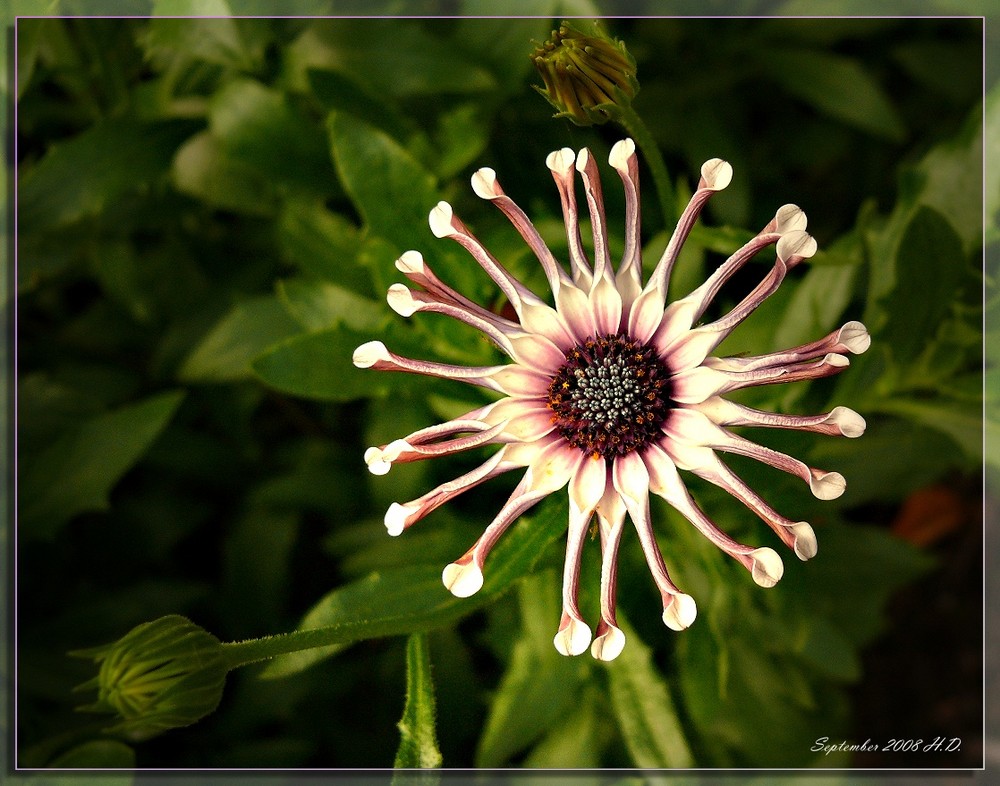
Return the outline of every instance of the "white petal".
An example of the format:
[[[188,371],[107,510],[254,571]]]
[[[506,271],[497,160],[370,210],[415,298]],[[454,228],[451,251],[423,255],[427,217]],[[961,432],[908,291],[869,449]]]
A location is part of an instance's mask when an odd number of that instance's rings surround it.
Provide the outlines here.
[[[524,303],[521,308],[520,323],[526,332],[542,336],[564,352],[570,348],[575,342],[560,318],[559,312],[545,304]]]
[[[549,377],[527,368],[515,365],[511,365],[503,368],[490,376],[501,387],[503,392],[510,396],[529,397],[545,396],[550,382]]]
[[[551,152],[546,158],[546,164],[549,169],[556,172],[564,174],[572,169],[574,165],[576,154],[571,148],[566,147],[556,151]]]
[[[558,490],[567,484],[576,467],[579,460],[580,452],[564,443],[555,443],[540,454],[536,460],[530,465],[526,474],[527,480],[526,488],[528,491],[548,494]]]
[[[609,163],[614,169],[628,171],[629,161],[630,157],[635,154],[636,149],[634,141],[630,138],[625,138],[615,143],[610,152],[609,159]]]
[[[503,192],[498,188],[496,174],[495,170],[487,166],[476,171],[472,177],[471,184],[474,191],[479,197],[488,200],[503,196]]]
[[[439,238],[449,237],[456,232],[452,224],[453,210],[450,204],[444,201],[440,201],[430,212],[429,217],[429,223],[432,233]]]
[[[581,461],[570,482],[569,489],[569,494],[571,505],[581,515],[585,515],[589,518],[605,494],[607,473],[605,460],[602,456],[595,458],[589,455],[582,455]]]
[[[809,483],[811,491],[816,498],[823,500],[831,500],[840,497],[844,492],[846,488],[846,482],[844,478],[840,473],[834,472],[826,472],[819,470],[811,470],[811,475]]]
[[[591,645],[591,653],[594,658],[607,662],[614,660],[620,655],[624,648],[626,641],[625,635],[619,628],[608,625],[607,631],[596,638]]]
[[[664,610],[662,617],[664,624],[672,630],[679,631],[686,629],[695,621],[697,614],[697,604],[692,596],[682,593],[674,594],[672,600]]]
[[[391,356],[383,342],[379,341],[370,341],[358,347],[353,354],[353,364],[359,368],[369,368],[379,361],[386,361],[391,360]]]
[[[556,307],[577,342],[582,342],[589,336],[593,335],[595,330],[591,312],[590,302],[586,293],[577,286],[563,285],[556,295]]]
[[[783,563],[779,555],[772,548],[758,548],[748,554],[753,560],[751,571],[752,578],[758,585],[766,588],[774,586],[781,578],[783,574]]]
[[[817,251],[817,244],[814,238],[806,232],[799,230],[795,230],[785,234],[777,241],[776,248],[777,256],[785,262],[793,257],[808,258],[812,257]]]
[[[481,589],[484,579],[482,571],[475,563],[471,561],[465,564],[453,563],[446,566],[442,574],[442,580],[445,587],[455,596],[461,598],[470,597]]]
[[[405,252],[396,260],[395,265],[397,269],[406,274],[417,273],[425,270],[425,266],[423,258],[419,251],[410,250]]]
[[[387,474],[391,467],[391,462],[386,460],[383,451],[376,447],[369,447],[364,454],[364,459],[370,472],[375,475],[383,475]]]
[[[565,354],[554,344],[543,336],[535,334],[530,334],[510,339],[510,342],[514,358],[518,363],[550,375],[554,374],[565,361]]]
[[[776,234],[784,234],[797,230],[805,230],[807,226],[807,218],[805,213],[797,206],[793,204],[786,204],[777,210],[774,221]]]
[[[662,295],[655,288],[643,292],[633,303],[629,314],[628,327],[629,335],[636,341],[643,343],[648,343],[662,323],[664,315],[664,303]]]
[[[557,633],[554,639],[555,648],[564,656],[576,656],[586,651],[591,640],[592,634],[588,624],[568,616],[566,625]]]
[[[865,326],[860,322],[856,321],[852,321],[845,324],[841,329],[838,336],[839,342],[843,344],[849,351],[855,354],[862,354],[871,346],[871,338]]]
[[[836,424],[842,435],[851,438],[859,437],[864,434],[866,427],[866,421],[860,414],[851,409],[841,406],[836,406],[829,414],[827,421]]]
[[[589,296],[591,310],[597,332],[602,335],[618,333],[621,324],[621,319],[623,306],[621,297],[615,286],[606,273],[595,282]]]
[[[397,283],[390,286],[387,293],[387,302],[394,311],[401,316],[408,317],[419,310],[420,304],[413,298],[412,293],[405,285]]]
[[[384,523],[390,536],[397,536],[401,534],[405,528],[406,519],[413,513],[419,509],[419,506],[410,507],[394,502],[390,506],[385,515]]]
[[[818,542],[813,528],[806,522],[798,522],[788,527],[794,533],[794,552],[801,560],[805,561],[815,556],[818,551]]]
[[[733,167],[727,162],[718,158],[713,158],[703,164],[701,170],[701,176],[704,182],[704,188],[717,191],[724,189],[730,184],[733,176]]]

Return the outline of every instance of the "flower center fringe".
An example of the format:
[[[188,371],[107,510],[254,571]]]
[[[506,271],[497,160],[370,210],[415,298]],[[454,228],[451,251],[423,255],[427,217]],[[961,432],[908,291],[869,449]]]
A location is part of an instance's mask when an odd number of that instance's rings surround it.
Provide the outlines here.
[[[561,435],[573,446],[596,457],[612,458],[640,450],[662,435],[660,428],[670,409],[670,393],[669,372],[651,346],[635,342],[624,336],[611,334],[589,339],[566,353],[566,362],[558,369],[549,386],[547,407],[553,412],[552,419]]]

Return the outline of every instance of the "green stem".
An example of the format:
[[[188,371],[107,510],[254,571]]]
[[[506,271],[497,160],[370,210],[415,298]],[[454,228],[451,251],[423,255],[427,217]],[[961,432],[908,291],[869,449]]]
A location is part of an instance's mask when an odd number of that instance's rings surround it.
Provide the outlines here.
[[[658,194],[666,230],[671,230],[677,221],[676,202],[672,185],[662,154],[645,123],[635,111],[629,102],[626,101],[617,106],[616,120],[629,133],[640,149],[651,172]]]
[[[317,629],[296,631],[237,642],[223,643],[228,670],[232,670],[253,663],[296,652],[359,640],[359,634],[352,625],[326,627]],[[372,635],[369,629],[366,634]]]

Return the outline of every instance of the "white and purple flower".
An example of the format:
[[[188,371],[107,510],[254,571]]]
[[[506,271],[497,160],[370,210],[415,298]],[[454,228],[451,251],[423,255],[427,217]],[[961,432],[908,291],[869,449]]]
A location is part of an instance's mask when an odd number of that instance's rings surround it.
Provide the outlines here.
[[[707,200],[732,180],[732,166],[717,158],[703,164],[699,183],[658,263],[643,286],[637,160],[633,141],[625,138],[613,147],[609,160],[625,185],[625,252],[616,270],[612,265],[598,167],[588,149],[555,151],[546,160],[560,194],[569,248],[569,272],[559,264],[523,211],[503,192],[492,169],[479,169],[472,178],[473,189],[505,214],[540,261],[554,296],[551,306],[513,277],[442,201],[429,214],[433,234],[459,242],[487,272],[512,306],[517,321],[500,316],[465,298],[435,276],[417,251],[406,251],[395,264],[418,289],[398,284],[389,287],[388,304],[403,317],[422,310],[446,314],[480,330],[512,360],[503,366],[465,367],[399,357],[377,340],[359,346],[352,357],[357,367],[410,372],[467,382],[502,394],[500,400],[445,423],[427,428],[364,453],[370,472],[381,476],[394,464],[447,455],[486,445],[500,446],[485,463],[415,500],[391,505],[384,518],[389,534],[397,535],[444,503],[483,482],[517,468],[527,469],[512,494],[475,545],[442,572],[444,585],[456,596],[469,597],[482,587],[484,563],[493,545],[516,518],[546,496],[568,485],[570,513],[563,581],[563,614],[554,645],[564,655],[578,655],[589,647],[594,657],[612,661],[622,650],[626,638],[615,621],[617,554],[626,516],[632,520],[663,602],[663,622],[675,631],[688,627],[696,617],[696,602],[672,583],[654,536],[650,513],[650,492],[664,498],[717,546],[747,568],[756,584],[770,588],[781,578],[784,566],[775,550],[739,544],[715,526],[694,502],[677,470],[689,471],[728,491],[762,519],[804,561],[817,554],[817,542],[810,524],[779,515],[720,460],[717,451],[741,454],[801,477],[819,500],[841,496],[846,484],[840,473],[822,471],[730,432],[729,426],[763,426],[856,437],[864,433],[865,419],[845,406],[817,416],[784,415],[753,409],[723,398],[726,393],[748,387],[825,377],[849,366],[848,354],[865,352],[871,341],[863,324],[852,321],[818,341],[781,352],[750,357],[712,357],[713,350],[782,283],[787,271],[817,251],[803,212],[793,204],[781,207],[765,228],[727,259],[703,284],[681,300],[666,303],[668,280],[682,245]],[[597,515],[602,553],[601,614],[594,641],[577,602],[581,554],[590,522]],[[722,286],[756,254],[774,244],[777,258],[759,285],[727,314],[711,322],[698,323]],[[579,227],[574,173],[580,172],[592,226],[593,261],[585,255]]]

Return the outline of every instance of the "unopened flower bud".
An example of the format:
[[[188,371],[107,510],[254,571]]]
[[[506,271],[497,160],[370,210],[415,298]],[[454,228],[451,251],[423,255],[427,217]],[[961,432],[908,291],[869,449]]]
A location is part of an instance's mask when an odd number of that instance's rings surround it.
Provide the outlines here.
[[[78,708],[83,711],[116,713],[123,720],[108,730],[123,733],[132,740],[148,739],[170,729],[190,725],[214,711],[221,698],[228,669],[222,645],[216,637],[181,616],[171,615],[135,627],[117,642],[88,650],[70,653],[75,656],[91,659],[100,664],[99,675],[75,690],[98,689],[97,703]]]
[[[566,116],[578,125],[600,124],[616,117],[616,108],[629,106],[639,89],[635,61],[622,42],[608,36],[596,21],[591,33],[584,32],[564,21],[547,41],[536,49],[531,58],[545,82],[545,89],[535,87],[557,110],[557,116]]]

